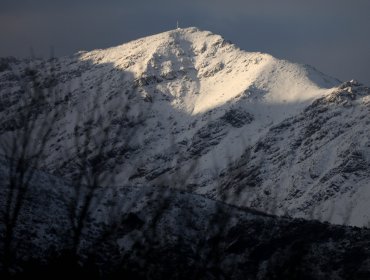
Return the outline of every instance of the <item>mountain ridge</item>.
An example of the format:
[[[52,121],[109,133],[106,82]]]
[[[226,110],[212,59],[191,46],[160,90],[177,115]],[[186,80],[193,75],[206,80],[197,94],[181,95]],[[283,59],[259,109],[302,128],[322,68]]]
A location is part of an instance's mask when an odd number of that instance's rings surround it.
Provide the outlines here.
[[[170,31],[132,41],[113,48],[78,53],[70,57],[57,58],[47,62],[38,60],[33,62],[33,74],[38,80],[43,90],[52,90],[60,94],[66,107],[49,142],[49,150],[44,168],[49,172],[66,177],[71,175],[74,168],[72,163],[77,154],[73,149],[73,140],[76,130],[76,119],[83,118],[78,127],[82,130],[92,126],[94,134],[99,132],[98,122],[89,122],[88,118],[96,102],[104,110],[100,111],[102,118],[112,127],[121,127],[135,137],[126,143],[121,136],[112,134],[110,141],[119,144],[107,157],[107,163],[117,167],[116,181],[123,185],[156,185],[161,183],[165,177],[176,178],[177,174],[190,174],[182,187],[207,196],[224,199],[216,194],[220,189],[219,182],[233,182],[234,171],[229,167],[240,170],[245,183],[244,194],[251,194],[247,187],[254,182],[258,188],[252,191],[252,196],[261,196],[255,200],[241,200],[247,207],[253,206],[262,211],[271,212],[270,197],[261,194],[271,192],[275,185],[285,190],[281,193],[305,192],[312,187],[312,181],[301,181],[298,188],[287,175],[293,170],[299,174],[307,171],[303,165],[299,171],[293,166],[289,166],[281,173],[279,167],[291,150],[300,149],[303,140],[292,146],[280,142],[278,133],[283,130],[286,143],[297,136],[295,126],[286,126],[294,132],[285,131],[283,126],[293,119],[295,124],[305,126],[313,116],[306,112],[314,112],[315,101],[333,97],[340,88],[340,81],[321,73],[312,67],[300,65],[277,59],[267,54],[244,52],[218,35],[195,28],[187,28]],[[11,127],[5,123],[14,116],[18,97],[22,95],[19,79],[11,73],[18,72],[21,77],[29,77],[29,67],[28,63],[10,61],[0,74],[0,93],[9,106],[4,106],[0,113],[3,118],[1,131],[11,134]],[[319,218],[323,213],[309,214],[310,207],[304,209],[286,207],[289,205],[304,205],[314,194],[308,194],[286,201],[284,197],[278,198],[279,210],[287,209],[289,215],[308,218]],[[258,162],[253,165],[238,164],[249,151],[264,162],[262,171]],[[367,94],[366,89],[352,81],[345,92],[355,90]],[[364,225],[367,217],[347,222],[351,224]],[[268,153],[275,154],[278,147],[281,152],[276,159],[270,158]],[[46,76],[48,72],[54,74],[55,80],[52,84]],[[364,110],[362,103],[352,106],[353,110]],[[321,131],[330,130],[331,127],[321,126],[314,129]],[[348,137],[345,145],[353,143],[355,139]],[[345,109],[338,107],[339,113],[345,115]],[[348,208],[354,200],[349,199],[346,203]],[[63,152],[65,148],[69,151],[67,158]],[[243,189],[239,182],[233,187]],[[305,144],[312,149],[314,142]],[[321,110],[331,112],[324,106]],[[271,138],[275,146],[271,149]],[[324,173],[335,172],[328,169]],[[338,219],[333,222],[344,223]],[[317,160],[312,158],[314,166]],[[44,72],[37,70],[45,68]],[[94,156],[94,150],[89,153]]]

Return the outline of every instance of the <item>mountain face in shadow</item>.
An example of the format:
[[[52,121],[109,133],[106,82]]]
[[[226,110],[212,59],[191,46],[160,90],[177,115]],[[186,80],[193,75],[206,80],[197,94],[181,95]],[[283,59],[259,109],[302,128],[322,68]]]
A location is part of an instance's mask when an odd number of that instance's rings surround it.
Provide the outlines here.
[[[37,170],[31,184],[26,201],[13,237],[17,248],[12,256],[13,264],[13,275],[16,279],[30,277],[48,278],[56,275],[68,277],[77,276],[99,279],[125,278],[130,279],[161,279],[169,277],[179,279],[211,279],[216,278],[239,279],[367,279],[370,274],[370,233],[368,229],[332,225],[328,223],[268,215],[251,209],[236,207],[192,193],[160,187],[120,187],[118,193],[119,199],[114,200],[114,192],[99,191],[103,196],[83,231],[81,244],[77,254],[70,250],[70,227],[68,201],[73,186],[64,180]],[[6,162],[0,161],[0,178],[6,178],[8,170]],[[0,188],[0,204],[4,203],[4,189]],[[109,205],[116,200],[115,211]],[[0,260],[0,274],[4,271]],[[3,236],[3,227],[0,227],[0,236]],[[6,182],[0,179],[1,187]],[[4,243],[0,242],[1,250]]]

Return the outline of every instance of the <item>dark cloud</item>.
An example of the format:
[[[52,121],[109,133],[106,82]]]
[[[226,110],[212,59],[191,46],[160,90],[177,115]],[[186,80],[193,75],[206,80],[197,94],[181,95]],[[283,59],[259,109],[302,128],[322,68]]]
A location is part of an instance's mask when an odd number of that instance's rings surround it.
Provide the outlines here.
[[[370,85],[370,37],[367,33],[370,26],[370,0],[309,0],[227,0],[158,0],[154,1],[134,0],[130,1],[126,0],[62,0],[58,1],[42,0],[0,0],[0,56],[27,56],[31,46],[39,55],[48,56],[50,45],[54,47],[57,55],[71,54],[81,49],[87,50],[112,46],[126,42],[136,38],[168,30],[174,28],[178,18],[181,26],[195,26],[220,34],[236,43],[239,47],[246,50],[267,52],[277,57],[312,65],[326,73],[344,80],[356,78]]]

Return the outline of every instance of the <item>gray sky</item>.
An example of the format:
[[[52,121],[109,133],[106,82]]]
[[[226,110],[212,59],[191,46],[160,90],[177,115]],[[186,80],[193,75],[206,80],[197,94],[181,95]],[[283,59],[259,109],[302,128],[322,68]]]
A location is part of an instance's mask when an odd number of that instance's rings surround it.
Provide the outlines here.
[[[41,0],[0,0],[0,56],[29,56],[31,47],[36,54],[47,57],[52,46],[56,56],[68,55],[80,50],[89,50],[114,46],[138,38],[175,28],[177,18],[181,27],[195,26],[221,35],[245,50],[266,52],[278,57],[301,63],[310,64],[325,73],[343,80],[356,79],[370,86],[370,0],[213,0]]]

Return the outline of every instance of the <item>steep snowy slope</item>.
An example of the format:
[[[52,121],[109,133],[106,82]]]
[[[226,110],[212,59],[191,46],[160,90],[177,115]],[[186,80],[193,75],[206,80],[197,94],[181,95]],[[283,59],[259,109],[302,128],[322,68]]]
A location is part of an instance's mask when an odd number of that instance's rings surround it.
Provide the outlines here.
[[[313,217],[336,223],[348,223],[358,225],[369,225],[370,217],[369,207],[370,195],[369,173],[370,169],[370,117],[370,89],[354,81],[343,84],[329,95],[316,100],[301,113],[293,117],[288,118],[279,124],[270,128],[267,134],[257,141],[255,145],[249,147],[239,160],[229,169],[223,171],[225,181],[221,184],[227,193],[229,188],[235,190],[239,193],[240,204],[249,205],[269,212],[282,213],[308,218]]]
[[[267,54],[244,52],[218,35],[191,27],[167,32],[133,41],[114,48],[79,53],[74,56],[48,60],[19,61],[14,59],[3,59],[0,66],[1,122],[0,128],[4,135],[9,134],[16,128],[12,122],[16,113],[17,104],[24,91],[22,83],[36,78],[38,87],[57,96],[51,107],[62,111],[48,144],[48,151],[43,169],[69,178],[74,171],[76,157],[75,140],[88,129],[93,136],[101,133],[104,126],[110,127],[109,140],[106,144],[108,151],[100,160],[106,161],[105,169],[116,167],[116,184],[121,185],[162,185],[166,182],[171,182],[172,186],[223,199],[217,191],[223,189],[222,195],[233,193],[233,202],[252,206],[265,211],[272,211],[270,197],[262,195],[269,192],[282,194],[273,201],[293,216],[314,217],[341,223],[343,219],[328,217],[327,213],[334,211],[336,216],[342,216],[341,212],[357,202],[356,196],[341,197],[340,192],[333,196],[323,196],[324,205],[339,204],[333,210],[311,211],[319,201],[312,198],[330,190],[331,185],[321,184],[321,175],[340,163],[336,159],[340,154],[356,145],[355,140],[365,141],[365,126],[357,126],[363,137],[351,137],[342,142],[314,139],[309,144],[304,138],[313,136],[299,133],[307,125],[314,126],[323,119],[310,114],[318,100],[327,100],[343,89],[335,88],[340,82],[319,72],[313,68],[277,59]],[[365,106],[361,103],[349,109],[334,103],[327,111],[339,112],[336,121],[343,124],[349,120],[341,117],[347,115],[355,121]],[[308,177],[311,160],[319,179],[312,180],[298,179]],[[363,216],[360,220],[350,218],[350,223],[361,225],[367,222],[365,213],[368,209],[360,208]],[[305,165],[289,158],[290,152],[297,154],[296,158],[307,157]],[[327,122],[327,126],[317,127],[318,133],[325,133],[334,128]],[[301,137],[306,146],[290,145],[295,137]],[[353,135],[352,126],[340,126],[345,135]],[[87,152],[92,162],[98,150],[91,146]],[[278,130],[293,119],[297,127]],[[320,142],[323,146],[319,152],[309,153],[304,149],[314,149]],[[271,137],[276,138],[270,149],[260,144],[270,141]],[[360,197],[366,186],[359,181],[357,190]],[[37,116],[40,120],[49,108],[40,108]],[[249,163],[248,152],[252,150],[258,155]],[[299,190],[303,195],[286,197],[285,193],[294,193]],[[235,181],[235,169],[239,170],[240,184]],[[361,148],[365,154],[368,148],[365,144]],[[366,100],[367,92],[361,87],[363,94]],[[342,177],[349,185],[350,179]],[[280,151],[281,155],[271,158]],[[289,164],[282,166],[289,159]]]

